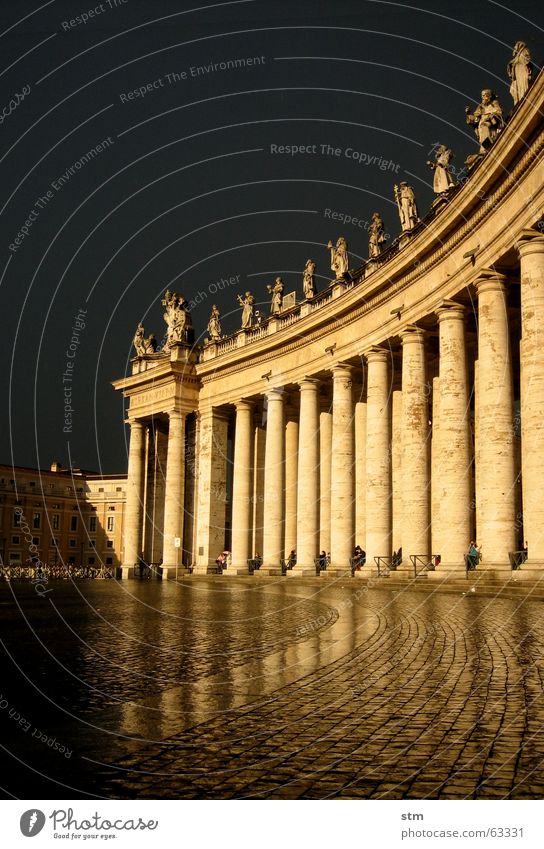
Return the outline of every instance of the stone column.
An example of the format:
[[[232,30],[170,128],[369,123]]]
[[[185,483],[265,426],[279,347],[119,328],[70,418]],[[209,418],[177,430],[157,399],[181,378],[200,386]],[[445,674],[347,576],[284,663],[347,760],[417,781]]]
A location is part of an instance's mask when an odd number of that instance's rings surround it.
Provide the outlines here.
[[[332,447],[331,458],[331,563],[328,569],[320,574],[324,577],[334,577],[350,574],[350,561],[354,547],[354,462],[355,456],[354,447],[354,414],[352,394],[352,368],[345,364],[339,364],[332,368],[333,384]]]
[[[330,526],[331,510],[331,456],[332,434],[332,414],[328,408],[320,411],[320,534],[319,547],[320,551],[330,552],[331,540]]]
[[[480,503],[481,519],[477,532],[477,542],[482,550],[482,561],[478,568],[498,577],[504,577],[510,570],[508,552],[515,549],[515,482],[512,373],[505,277],[489,270],[476,281],[478,300],[478,347],[479,379],[478,400],[479,458],[480,462],[479,491],[475,494]]]
[[[377,348],[367,352],[366,356],[368,372],[367,387],[367,448],[366,519],[367,525],[366,548],[367,566],[372,569],[376,568],[374,558],[378,556],[391,556],[391,546],[391,425],[389,408],[388,351]],[[363,575],[362,571],[356,572],[356,576]]]
[[[159,419],[155,418],[153,422],[153,427],[149,429],[147,468],[147,491],[145,501],[146,505],[145,526],[145,559],[147,563],[157,563],[163,558],[163,540],[166,466],[168,437],[163,425]]]
[[[169,411],[169,422],[165,496],[163,558],[162,572],[163,580],[168,577],[169,570],[179,570],[182,565],[181,561],[184,517],[184,489],[185,419],[185,414],[179,411]]]
[[[428,407],[429,387],[426,377],[426,365],[425,334],[419,327],[409,326],[402,332],[402,484],[403,500],[402,539],[402,569],[411,572],[412,567],[409,555],[422,555],[427,559],[430,553],[430,452],[429,411]]]
[[[397,389],[392,392],[391,413],[392,427],[391,462],[392,521],[392,536],[391,547],[395,551],[402,547],[403,499],[402,466],[402,428],[403,419],[402,402],[402,391]]]
[[[320,481],[319,398],[319,380],[307,378],[300,382],[300,412],[298,458],[298,487],[297,542],[296,546],[297,556],[297,565],[286,575],[316,575],[315,559],[318,555],[319,537],[319,485]]]
[[[253,543],[251,555],[259,554],[262,557],[263,546],[264,502],[264,478],[266,433],[264,427],[260,424],[255,424],[254,429],[254,438],[255,442],[254,451],[253,498]]]
[[[281,575],[281,562],[284,552],[284,497],[285,463],[284,412],[284,391],[280,389],[272,389],[267,394],[267,410],[265,464],[264,522],[263,541],[263,565],[259,571],[263,574]]]
[[[208,574],[216,571],[216,558],[225,547],[225,536],[227,485],[227,437],[229,416],[228,412],[215,408],[210,408],[201,412],[200,416],[198,485],[197,492],[197,532],[195,574]]]
[[[366,401],[358,400],[355,405],[355,544],[364,549],[366,534],[366,498],[365,494],[366,476]]]
[[[541,578],[544,568],[544,487],[543,483],[544,453],[544,237],[532,231],[524,231],[518,247],[520,257],[522,338],[520,346],[521,358],[521,390],[520,395],[522,492],[524,540],[528,545],[528,560],[518,574],[537,579]]]
[[[450,573],[460,575],[464,574],[464,556],[468,549],[471,530],[471,493],[472,459],[468,381],[465,332],[465,308],[453,301],[445,301],[437,310],[439,329],[439,378],[438,382],[439,400],[436,414],[439,432],[438,454],[433,446],[435,462],[433,486],[433,494],[436,498],[439,548],[435,553],[441,554],[441,562],[435,577]],[[433,414],[433,435],[435,426],[435,419]]]
[[[286,412],[287,421],[285,427],[285,541],[284,546],[286,554],[297,547],[297,501],[298,479],[299,421],[298,411],[289,408]]]
[[[253,453],[253,404],[246,400],[240,400],[236,405],[236,418],[234,448],[233,475],[232,528],[232,543],[231,562],[224,571],[224,575],[249,575],[248,559],[253,555],[250,549],[252,530],[252,493],[253,471],[252,467]]]
[[[146,428],[143,422],[133,419],[130,423],[131,428],[128,463],[127,490],[124,523],[124,562],[122,566],[122,578],[126,579],[135,566],[141,553],[143,530],[144,471],[145,447]]]
[[[440,377],[434,377],[432,383],[432,426],[431,449],[431,546],[433,555],[441,555],[440,526],[440,475],[441,465],[440,442]]]

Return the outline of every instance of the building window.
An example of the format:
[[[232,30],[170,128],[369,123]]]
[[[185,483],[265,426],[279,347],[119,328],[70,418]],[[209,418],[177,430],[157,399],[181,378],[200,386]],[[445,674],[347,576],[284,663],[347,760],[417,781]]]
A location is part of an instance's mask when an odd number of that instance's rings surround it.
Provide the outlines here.
[[[21,521],[22,512],[20,510],[16,510],[15,512],[14,510],[13,521],[13,527],[17,527],[16,528],[20,527]]]
[[[89,530],[91,533],[95,533],[97,529],[97,517],[92,515],[89,519]]]
[[[88,557],[88,565],[94,565],[95,563],[95,558],[93,557]]]
[[[106,565],[113,565],[113,558],[111,557],[107,557],[106,560]]]
[[[11,541],[13,545],[20,545],[20,536],[16,535],[18,536],[12,536]]]
[[[74,565],[75,563],[75,556],[69,556],[68,560],[68,564],[70,565]]]
[[[103,487],[99,487],[98,492],[104,492],[104,488]]]
[[[32,544],[35,546],[39,546],[40,544],[40,538],[38,537],[33,537],[32,540]]]
[[[60,514],[53,514],[52,517],[52,529],[55,530],[59,530],[60,526]]]
[[[115,511],[115,506],[109,506],[108,509],[110,511]]]
[[[74,548],[76,547],[76,539],[71,538],[69,541],[69,547]]]
[[[116,492],[122,492],[122,487],[116,487]]]
[[[112,532],[114,531],[115,517],[113,516],[108,516],[107,519],[107,530],[108,532]]]
[[[50,542],[51,547],[58,547],[58,539],[54,537],[51,538],[51,544]]]
[[[41,525],[41,513],[37,512],[34,512],[33,516],[32,525],[33,529],[38,530],[40,529]]]
[[[9,564],[12,565],[20,565],[21,563],[21,553],[19,552],[9,552],[8,558],[9,560]]]
[[[113,542],[112,540],[108,540],[106,544],[107,548],[113,548]]]
[[[78,527],[78,517],[72,515],[70,518],[70,531],[75,532],[73,531],[77,531]]]
[[[88,547],[93,549],[96,548],[96,540],[89,540],[88,543]]]
[[[53,504],[52,507],[52,509],[56,510],[60,509],[60,504]]]

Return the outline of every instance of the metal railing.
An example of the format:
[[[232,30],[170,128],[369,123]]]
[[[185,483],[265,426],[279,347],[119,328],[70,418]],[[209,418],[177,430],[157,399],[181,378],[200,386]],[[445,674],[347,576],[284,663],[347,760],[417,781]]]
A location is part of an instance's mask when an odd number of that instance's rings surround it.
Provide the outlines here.
[[[374,560],[376,564],[378,572],[378,577],[389,577],[391,571],[396,571],[397,565],[395,558],[392,556],[375,556]]]
[[[519,569],[526,560],[528,555],[526,550],[520,550],[508,553],[510,564],[513,570]]]
[[[429,555],[424,554],[420,555],[410,555],[410,560],[412,564],[414,572],[414,577],[418,577],[418,575],[425,574],[429,571],[434,571],[436,559],[439,555]]]

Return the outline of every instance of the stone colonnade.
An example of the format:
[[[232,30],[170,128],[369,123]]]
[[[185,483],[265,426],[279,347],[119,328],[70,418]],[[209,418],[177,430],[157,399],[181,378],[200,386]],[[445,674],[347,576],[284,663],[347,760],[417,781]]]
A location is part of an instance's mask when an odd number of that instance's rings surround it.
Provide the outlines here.
[[[313,575],[320,549],[331,553],[327,576],[346,574],[356,542],[366,551],[365,574],[376,567],[376,558],[390,558],[395,547],[402,546],[401,570],[411,570],[410,555],[442,557],[434,577],[464,574],[464,554],[475,533],[483,555],[479,568],[497,576],[510,571],[509,553],[527,540],[529,557],[522,570],[527,574],[544,569],[544,504],[541,469],[544,465],[544,326],[544,238],[530,231],[519,240],[521,303],[520,383],[513,371],[512,333],[509,325],[508,288],[518,284],[489,269],[472,281],[477,298],[477,355],[469,362],[466,307],[455,299],[443,301],[417,325],[403,326],[394,347],[389,341],[363,351],[352,361],[333,364],[328,372],[308,373],[296,384],[265,391],[266,422],[255,422],[264,402],[262,396],[233,401],[234,449],[232,460],[232,557],[225,574],[247,574],[257,538],[263,542],[261,573],[278,574],[294,542],[298,561],[288,575]],[[225,408],[199,413],[199,427],[216,420],[213,438],[199,441],[194,571],[207,571],[226,542],[224,504],[217,514],[218,487],[224,486],[226,499],[227,415]],[[169,416],[163,556],[165,568],[181,565],[175,540],[183,536],[183,413]],[[143,512],[144,467],[142,422],[132,421],[126,518],[125,563],[135,562]],[[402,387],[393,385],[393,346],[402,360]],[[434,373],[430,373],[429,336],[438,337]],[[522,479],[521,516],[515,492]],[[516,443],[521,433],[521,461],[516,459]],[[519,385],[519,422],[515,406],[515,389]],[[333,400],[323,405],[322,386]],[[363,392],[354,389],[360,379],[362,364]],[[256,528],[256,517],[262,518],[262,527]],[[260,457],[265,467],[255,468]]]

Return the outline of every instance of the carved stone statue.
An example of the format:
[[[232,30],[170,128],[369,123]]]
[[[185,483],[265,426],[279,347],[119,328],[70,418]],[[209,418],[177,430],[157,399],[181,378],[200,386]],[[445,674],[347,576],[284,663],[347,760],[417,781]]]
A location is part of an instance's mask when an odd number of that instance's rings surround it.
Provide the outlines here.
[[[532,75],[532,69],[530,52],[524,42],[518,40],[513,49],[512,58],[509,62],[507,68],[508,77],[511,81],[510,92],[515,105],[524,97],[528,90]]]
[[[133,344],[136,351],[136,356],[141,356],[145,354],[145,345],[144,334],[145,332],[143,324],[139,323],[133,340]]]
[[[157,342],[154,335],[152,333],[147,339],[143,337],[145,332],[143,324],[140,323],[137,328],[133,341],[137,356],[142,356],[155,353],[157,349]]]
[[[189,342],[189,333],[192,329],[191,317],[186,299],[181,295],[175,293],[171,293],[167,290],[161,304],[165,307],[164,318],[167,325],[167,339],[165,347],[169,348],[176,344]]]
[[[378,256],[383,249],[383,245],[385,241],[384,224],[379,212],[373,212],[372,219],[368,230],[369,236],[369,258],[374,258]]]
[[[239,295],[237,296],[239,304],[242,306],[242,329],[247,329],[251,328],[252,324],[254,304],[255,302],[254,298],[250,292],[246,292],[243,298]]]
[[[283,301],[283,297],[284,285],[281,277],[277,277],[273,286],[268,285],[267,288],[268,292],[272,295],[271,304],[271,315],[277,315],[281,312]]]
[[[158,345],[157,341],[153,333],[148,338],[144,340],[144,354],[152,354],[156,352]]]
[[[212,309],[207,329],[209,334],[212,341],[216,342],[221,340],[221,332],[220,314],[219,310],[215,304],[212,307]]]
[[[465,107],[466,123],[471,124],[475,126],[475,133],[480,144],[480,154],[485,154],[496,138],[504,126],[503,112],[499,102],[495,94],[489,88],[481,91],[482,100],[473,113],[470,112],[470,107]]]
[[[404,232],[409,231],[419,222],[418,212],[413,189],[404,181],[394,187],[394,193],[398,208],[402,231]]]
[[[336,280],[342,279],[344,275],[349,269],[349,262],[348,247],[345,238],[341,236],[337,239],[336,248],[330,240],[327,245],[327,247],[331,252],[331,270],[335,272]]]
[[[434,170],[433,190],[437,194],[443,194],[456,184],[449,170],[449,165],[454,156],[453,152],[441,143],[436,150],[435,157],[435,162],[427,161],[427,165]]]
[[[316,294],[316,289],[314,276],[316,265],[314,261],[308,258],[303,273],[303,291],[305,299],[312,299]]]

